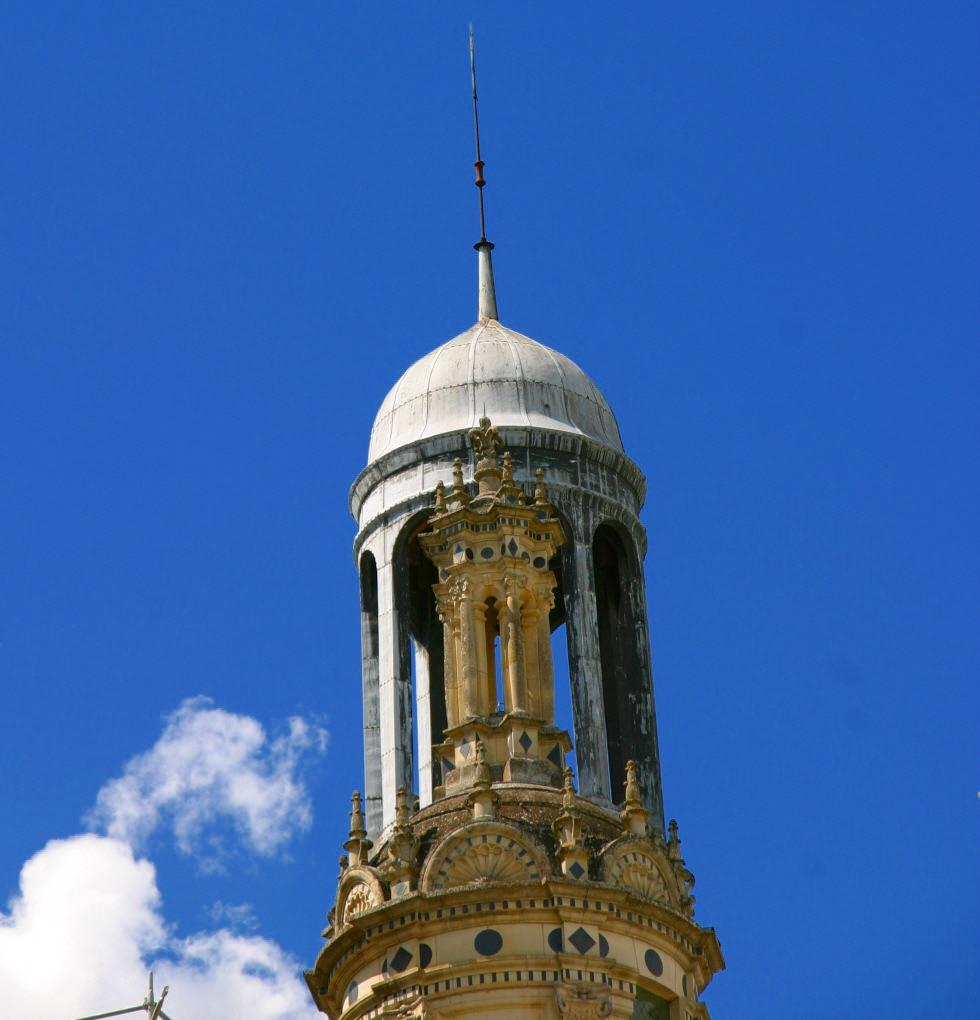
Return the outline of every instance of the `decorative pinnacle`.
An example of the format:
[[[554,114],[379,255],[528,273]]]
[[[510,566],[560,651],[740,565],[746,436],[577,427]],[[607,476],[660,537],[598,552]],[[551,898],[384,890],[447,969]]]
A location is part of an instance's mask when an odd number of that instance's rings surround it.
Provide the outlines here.
[[[492,775],[491,770],[486,760],[486,753],[485,746],[482,740],[477,740],[475,751],[475,761],[476,765],[473,786],[479,789],[489,789],[492,784]]]
[[[406,828],[410,826],[410,815],[408,803],[408,796],[405,786],[398,787],[396,795],[396,801],[395,822],[397,827],[402,828]]]
[[[446,496],[444,483],[440,480],[436,485],[435,496],[435,508],[437,512],[445,512],[446,508]]]
[[[671,861],[682,861],[681,846],[677,821],[672,819],[669,823],[668,830],[669,834],[668,843],[668,854]]]
[[[361,802],[361,796],[358,791],[353,791],[351,799],[350,826],[349,837],[352,839],[366,837],[366,831]]]
[[[469,501],[469,496],[466,490],[463,478],[463,473],[462,460],[457,457],[453,463],[453,482],[452,499],[461,505],[466,505]]]
[[[563,809],[567,810],[574,807],[576,795],[573,780],[573,770],[569,767],[565,767],[563,774],[563,792],[562,803]]]

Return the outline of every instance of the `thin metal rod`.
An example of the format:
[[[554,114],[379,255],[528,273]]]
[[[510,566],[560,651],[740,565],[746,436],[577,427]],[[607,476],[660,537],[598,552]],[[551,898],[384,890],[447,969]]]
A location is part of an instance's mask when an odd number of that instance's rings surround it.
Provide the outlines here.
[[[146,1012],[146,1002],[137,1006],[126,1009],[92,1015],[80,1018],[77,1020],[104,1020],[104,1018],[108,1018],[136,1012]]]
[[[476,178],[475,182],[478,189],[480,214],[481,242],[486,242],[485,213],[483,189],[486,183],[483,172],[484,164],[481,157],[476,70],[475,57],[475,41],[472,23],[469,27],[469,44],[472,90],[475,140],[476,159],[474,164],[476,171]]]

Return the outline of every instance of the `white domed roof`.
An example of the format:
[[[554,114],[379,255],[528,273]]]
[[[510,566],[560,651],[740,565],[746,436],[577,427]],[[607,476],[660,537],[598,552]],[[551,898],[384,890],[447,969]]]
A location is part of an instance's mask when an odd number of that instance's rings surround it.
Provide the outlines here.
[[[618,426],[609,404],[587,375],[569,358],[492,320],[478,323],[413,364],[389,392],[377,413],[370,439],[369,462],[417,440],[476,426],[484,412],[497,427],[543,428],[585,436],[623,452]]]

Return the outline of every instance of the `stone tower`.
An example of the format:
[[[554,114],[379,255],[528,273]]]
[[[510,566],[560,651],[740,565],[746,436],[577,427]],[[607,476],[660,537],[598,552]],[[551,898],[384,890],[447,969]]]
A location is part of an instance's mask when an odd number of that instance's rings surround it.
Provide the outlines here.
[[[489,241],[478,242],[478,322],[410,367],[384,399],[372,429],[368,462],[351,489],[351,508],[359,527],[354,550],[360,576],[365,795],[354,793],[349,833],[323,948],[307,980],[317,1006],[331,1018],[418,1017],[582,1018],[607,1017],[691,1020],[709,1017],[698,995],[724,964],[715,933],[694,923],[693,877],[682,857],[676,822],[665,829],[642,564],[647,540],[638,516],[645,494],[644,476],[626,454],[611,407],[583,371],[561,354],[505,327],[498,321]],[[564,631],[574,739],[557,724],[553,640]]]

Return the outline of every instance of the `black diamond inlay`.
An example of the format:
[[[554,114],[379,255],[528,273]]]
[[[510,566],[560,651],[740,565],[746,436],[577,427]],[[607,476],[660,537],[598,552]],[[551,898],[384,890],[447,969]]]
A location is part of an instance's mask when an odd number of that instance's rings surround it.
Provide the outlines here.
[[[600,932],[599,937],[599,954],[601,958],[605,958],[609,952],[609,945],[607,940]]]
[[[563,948],[562,928],[554,928],[549,933],[547,937],[548,945],[555,953],[562,952]]]
[[[651,948],[646,951],[644,959],[647,968],[653,976],[660,977],[663,973],[663,962],[661,956],[653,949]]]
[[[470,746],[470,742],[468,737],[464,737],[462,741],[460,746],[460,750],[464,758],[468,758],[471,749]]]
[[[358,996],[358,985],[356,981],[352,981],[348,988],[347,997],[350,1004],[356,1003]]]
[[[584,867],[577,861],[572,863],[569,869],[570,872],[575,878],[580,879],[586,872]]]
[[[443,568],[444,569],[440,569],[440,578],[443,580],[447,579],[449,575],[447,570]]]
[[[477,934],[474,940],[474,947],[478,953],[484,956],[492,956],[499,952],[503,945],[503,939],[500,933],[493,929],[485,929]]]
[[[516,555],[519,548],[515,540],[511,538],[508,544],[508,549],[512,555]]]
[[[442,759],[443,767],[443,771],[444,775],[456,769],[455,763],[450,759],[443,757]]]
[[[562,757],[560,745],[555,744],[549,752],[547,756],[548,760],[549,760],[558,767],[561,768],[562,764]]]
[[[413,958],[413,954],[407,950],[403,945],[397,951],[390,961],[390,967],[397,973],[403,972],[411,962]]]
[[[431,963],[432,957],[432,951],[430,946],[425,943],[420,943],[419,948],[419,962],[421,967],[426,967]]]
[[[457,556],[462,553],[464,547],[459,543],[455,547],[454,552]]]
[[[583,955],[587,953],[596,945],[596,942],[581,926],[569,936],[569,941],[579,953]]]
[[[518,739],[518,742],[526,754],[532,745],[533,741],[526,731],[523,731],[521,735]]]

